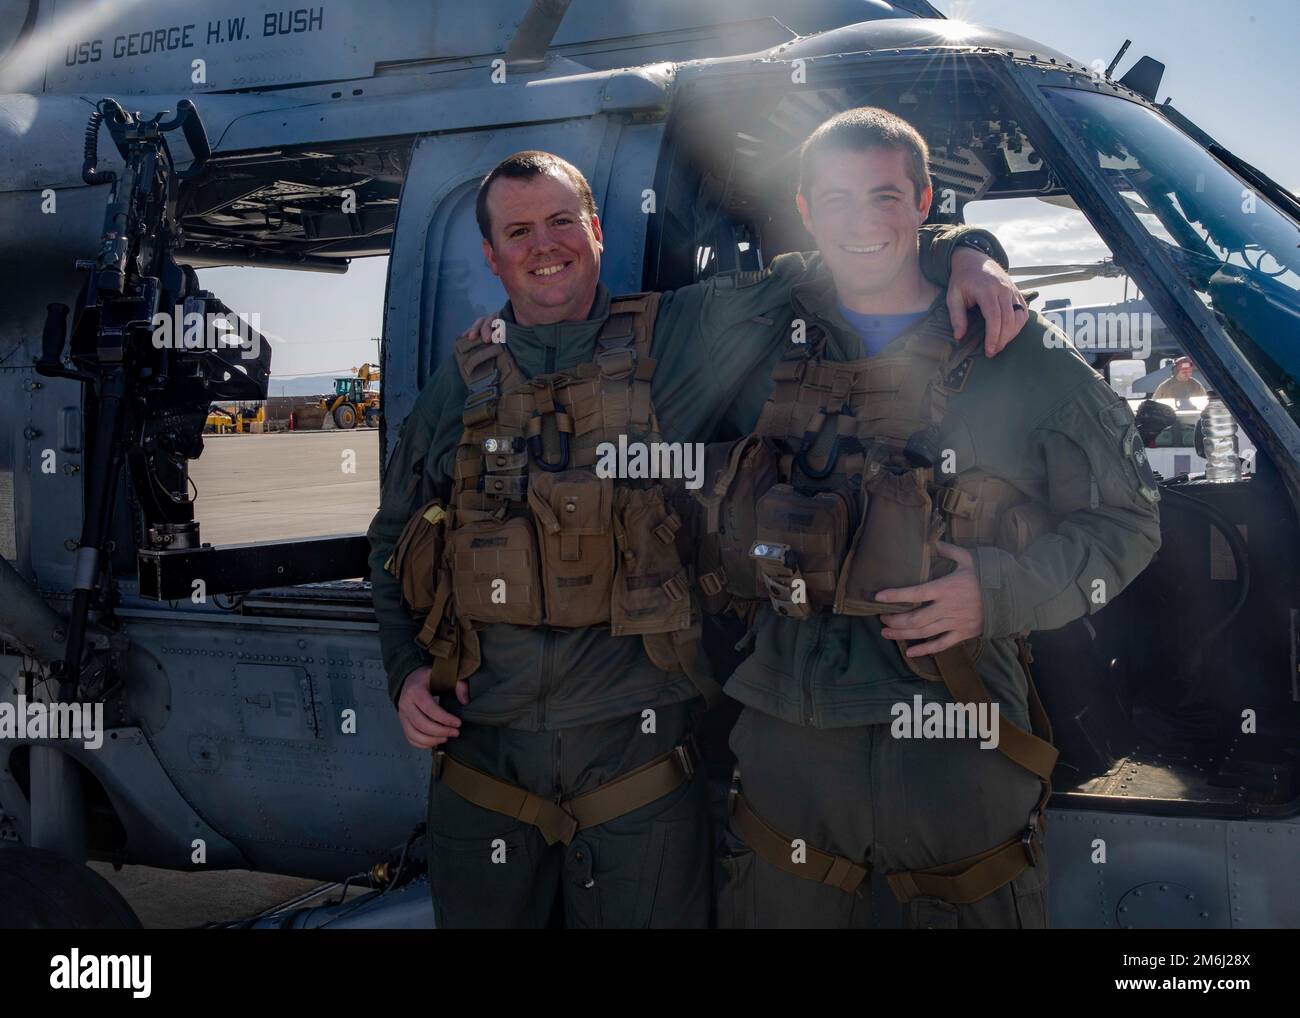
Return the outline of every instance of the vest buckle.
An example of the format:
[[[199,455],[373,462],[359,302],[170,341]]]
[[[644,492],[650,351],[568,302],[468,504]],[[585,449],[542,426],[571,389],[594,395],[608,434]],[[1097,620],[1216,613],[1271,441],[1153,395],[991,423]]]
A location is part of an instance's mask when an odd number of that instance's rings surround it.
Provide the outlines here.
[[[637,360],[635,350],[629,347],[602,350],[596,357],[599,372],[602,377],[612,380],[622,380],[631,376],[635,370]]]
[[[1030,816],[1021,838],[1021,843],[1030,867],[1036,867],[1038,863],[1039,827],[1037,809]]]

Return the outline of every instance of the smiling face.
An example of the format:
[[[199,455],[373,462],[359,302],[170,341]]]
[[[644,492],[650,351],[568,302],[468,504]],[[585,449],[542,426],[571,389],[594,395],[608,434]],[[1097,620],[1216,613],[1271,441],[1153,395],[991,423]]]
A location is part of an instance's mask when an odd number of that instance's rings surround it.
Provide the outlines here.
[[[584,213],[582,200],[574,183],[560,175],[543,173],[524,179],[501,177],[493,181],[486,197],[491,239],[482,241],[488,266],[501,281],[511,301],[516,320],[522,325],[542,324],[585,319],[595,299],[603,244],[598,217]]]
[[[920,197],[908,173],[908,153],[896,148],[875,146],[861,149],[830,150],[818,155],[816,173],[805,195],[801,191],[796,200],[804,225],[814,239],[835,281],[841,300],[853,310],[880,313],[900,313],[924,308],[929,298],[919,264],[917,231],[929,212],[932,191],[928,187]]]

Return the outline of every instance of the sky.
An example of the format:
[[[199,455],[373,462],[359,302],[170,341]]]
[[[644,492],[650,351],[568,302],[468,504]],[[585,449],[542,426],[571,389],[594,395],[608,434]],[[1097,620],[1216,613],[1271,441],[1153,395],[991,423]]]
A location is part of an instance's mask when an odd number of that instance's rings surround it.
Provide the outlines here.
[[[1167,64],[1158,100],[1172,97],[1175,106],[1223,144],[1293,190],[1300,190],[1300,140],[1296,128],[1296,105],[1300,100],[1300,6],[1293,0],[1035,0],[931,0],[947,17],[1003,29],[1033,39],[1091,66],[1098,59],[1106,66],[1127,37],[1133,43],[1115,72],[1118,77],[1144,54]],[[364,361],[378,361],[387,258],[355,259],[345,275],[239,268],[201,270],[200,279],[232,308],[257,312],[274,345],[271,394],[278,394],[274,378],[306,374],[344,375]],[[990,226],[1005,243],[1014,265],[1101,259],[1107,252],[1080,213],[1004,202],[997,212],[972,208],[969,220]],[[1118,299],[1124,290],[1122,281],[1098,280],[1074,289],[1075,302]]]

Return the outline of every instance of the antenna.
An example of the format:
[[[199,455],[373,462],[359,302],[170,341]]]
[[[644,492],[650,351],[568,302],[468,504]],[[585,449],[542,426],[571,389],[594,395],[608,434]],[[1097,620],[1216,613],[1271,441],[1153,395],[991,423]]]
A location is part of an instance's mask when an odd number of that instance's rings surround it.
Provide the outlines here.
[[[1131,40],[1126,39],[1108,66],[1105,71],[1105,76],[1109,78],[1111,74],[1131,44]]]

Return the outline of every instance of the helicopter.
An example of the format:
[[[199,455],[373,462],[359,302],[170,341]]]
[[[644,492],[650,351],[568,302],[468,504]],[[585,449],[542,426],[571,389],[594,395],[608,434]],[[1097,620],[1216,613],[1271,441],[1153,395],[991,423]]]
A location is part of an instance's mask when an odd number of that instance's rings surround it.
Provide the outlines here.
[[[607,238],[601,277],[613,293],[674,289],[722,273],[760,270],[779,254],[807,246],[792,202],[800,141],[830,114],[862,104],[894,110],[920,129],[932,150],[933,222],[963,223],[973,207],[1023,199],[1081,215],[1109,251],[1105,259],[1026,268],[1043,289],[1122,272],[1162,330],[1159,352],[1185,351],[1253,453],[1226,477],[1181,471],[1161,479],[1163,547],[1154,564],[1099,614],[1033,637],[1035,675],[1061,749],[1049,811],[1052,926],[1221,928],[1300,925],[1300,527],[1300,353],[1300,200],[1157,96],[1164,65],[1145,55],[1116,77],[1123,50],[1104,71],[1013,33],[950,21],[925,0],[669,0],[653,5],[572,0],[491,3],[467,13],[435,1],[323,2],[294,8],[234,0],[193,8],[155,0],[119,5],[12,0],[0,7],[0,389],[0,704],[100,705],[102,745],[6,732],[0,751],[0,871],[29,876],[33,897],[8,903],[15,925],[44,915],[36,895],[74,902],[50,923],[129,923],[128,908],[88,889],[87,859],[181,870],[252,869],[360,886],[365,893],[319,908],[293,900],[240,926],[431,926],[432,913],[419,851],[431,759],[405,744],[393,720],[367,582],[365,534],[219,546],[204,543],[187,496],[187,465],[202,452],[201,428],[212,401],[265,398],[270,345],[124,354],[158,306],[227,318],[234,312],[198,282],[202,269],[227,265],[343,274],[353,259],[388,255],[382,346],[381,463],[421,388],[468,324],[500,304],[500,287],[481,260],[473,199],[482,176],[511,152],[542,147],[574,163],[591,182]]]

